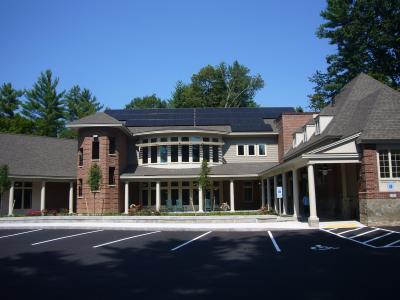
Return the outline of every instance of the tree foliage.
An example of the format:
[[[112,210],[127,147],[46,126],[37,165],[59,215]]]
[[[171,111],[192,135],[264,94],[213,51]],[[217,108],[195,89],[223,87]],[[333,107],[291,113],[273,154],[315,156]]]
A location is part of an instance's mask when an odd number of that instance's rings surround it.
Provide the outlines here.
[[[26,97],[27,101],[22,105],[23,109],[22,113],[30,120],[34,121],[36,129],[35,130],[35,134],[53,137],[55,138],[64,125],[64,110],[63,101],[64,91],[60,92],[57,91],[57,87],[59,80],[58,78],[53,79],[52,73],[49,69],[44,72],[43,71],[31,90],[26,91]]]
[[[70,122],[84,117],[95,113],[103,109],[103,107],[100,103],[95,96],[93,96],[91,92],[87,88],[82,89],[77,85],[75,85],[66,93],[64,99],[66,108],[65,115],[66,120]]]
[[[87,181],[88,184],[91,192],[94,193],[100,190],[101,188],[102,175],[101,170],[98,164],[92,164],[89,170]]]
[[[310,108],[317,111],[329,103],[345,84],[362,72],[370,75],[395,89],[399,89],[400,81],[400,0],[328,0],[326,9],[321,12],[321,16],[327,21],[318,28],[317,35],[320,39],[327,38],[331,44],[337,46],[336,53],[326,56],[328,67],[326,72],[317,71],[309,80],[315,84],[313,94],[309,96]]]
[[[10,189],[11,185],[11,182],[9,178],[9,170],[8,165],[4,165],[0,166],[0,195],[1,195],[5,194],[3,193]]]
[[[199,178],[199,185],[203,190],[207,190],[211,188],[211,181],[209,177],[210,169],[208,165],[208,161],[207,160],[203,160],[202,162],[200,175]]]
[[[249,69],[235,60],[231,66],[223,62],[216,66],[208,65],[200,69],[200,71],[192,76],[189,85],[179,81],[178,82],[170,100],[170,107],[181,107],[253,107],[257,106],[254,97],[257,91],[264,87],[264,82],[259,74],[254,76],[250,75],[250,69]]]
[[[153,94],[149,96],[140,97],[136,97],[129,102],[129,103],[125,105],[125,109],[146,108],[166,108],[167,106],[167,101],[163,100],[156,96],[156,94]]]
[[[0,117],[6,117],[13,118],[21,103],[20,97],[24,94],[24,91],[17,90],[13,88],[11,83],[4,83],[0,88]]]

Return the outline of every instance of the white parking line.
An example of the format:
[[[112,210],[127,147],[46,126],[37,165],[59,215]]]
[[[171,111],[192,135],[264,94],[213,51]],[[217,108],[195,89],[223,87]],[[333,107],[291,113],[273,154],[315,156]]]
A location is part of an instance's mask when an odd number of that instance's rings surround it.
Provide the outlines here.
[[[15,236],[29,233],[43,230],[41,229],[35,229],[37,230],[32,230],[24,232],[20,232],[20,233],[13,234],[2,236],[1,235],[0,240],[1,238],[5,238]]]
[[[378,248],[378,247],[368,244],[365,243],[348,237],[343,236],[339,234],[325,230],[326,229],[321,228],[320,230],[334,235],[341,238],[346,239],[359,244],[373,248]]]
[[[369,240],[365,241],[365,243],[368,243],[373,241],[384,237],[390,235],[394,233],[390,232],[388,233],[387,233],[383,235],[373,238]]]
[[[47,240],[39,242],[33,243],[32,246],[38,245],[41,244],[46,243],[63,239],[74,237],[82,235],[84,235],[92,233],[104,231],[102,230],[97,230],[95,231],[86,232],[72,235],[70,235],[61,237],[49,240]]]
[[[96,248],[104,246],[115,243],[139,237],[144,236],[161,232],[162,231],[153,231],[155,232],[144,233],[146,234],[141,234],[117,240],[105,243],[98,245],[92,247],[95,248]]]
[[[391,243],[384,246],[386,249],[386,247],[390,247],[400,242],[400,240],[396,240],[398,241],[395,241]]]
[[[202,237],[211,233],[213,231],[208,231],[210,232],[207,232],[197,237],[182,244],[170,250],[171,251],[175,251],[184,246],[196,240],[201,238]]]
[[[341,235],[346,233],[356,231],[361,229],[364,227],[361,227],[353,229],[338,233],[338,234],[342,234]]]
[[[349,237],[350,239],[354,239],[354,238],[368,234],[379,230],[379,228],[378,228],[365,232],[361,233],[357,235]]]
[[[272,231],[268,231],[269,236],[277,252],[281,252],[281,250],[274,238],[271,232]]]

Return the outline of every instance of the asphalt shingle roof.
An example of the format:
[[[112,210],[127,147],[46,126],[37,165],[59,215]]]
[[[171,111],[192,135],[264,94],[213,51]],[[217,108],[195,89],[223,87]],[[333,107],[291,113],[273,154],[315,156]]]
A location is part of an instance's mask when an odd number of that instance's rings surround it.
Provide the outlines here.
[[[52,177],[63,178],[76,178],[76,163],[77,140],[71,139],[64,139],[16,134],[0,133],[0,165],[7,164],[9,168],[10,175],[13,176]]]
[[[82,125],[89,124],[112,124],[119,125],[123,123],[121,122],[109,115],[103,112],[97,112],[97,113],[87,116],[75,121],[69,123],[68,126]]]

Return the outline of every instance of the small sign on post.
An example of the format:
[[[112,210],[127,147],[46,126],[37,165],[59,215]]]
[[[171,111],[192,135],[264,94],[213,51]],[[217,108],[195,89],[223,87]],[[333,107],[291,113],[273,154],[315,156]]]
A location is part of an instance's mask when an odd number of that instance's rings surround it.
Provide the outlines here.
[[[278,210],[280,216],[281,214],[281,207],[282,201],[281,201],[283,197],[283,190],[282,186],[277,186],[276,189],[276,196],[278,200],[278,205],[279,209]]]

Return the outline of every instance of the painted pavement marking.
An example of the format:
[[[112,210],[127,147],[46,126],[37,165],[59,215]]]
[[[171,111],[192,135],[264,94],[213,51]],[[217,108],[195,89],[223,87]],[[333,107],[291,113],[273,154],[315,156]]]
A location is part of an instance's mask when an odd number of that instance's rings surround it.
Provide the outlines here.
[[[349,238],[354,239],[354,238],[369,234],[370,233],[374,232],[379,230],[379,228],[375,228],[375,229],[365,232],[359,234],[354,236],[349,237]]]
[[[200,236],[195,237],[195,238],[184,243],[170,250],[171,251],[175,251],[195,241],[213,232],[211,231],[209,231],[205,233],[200,235]]]
[[[43,229],[35,229],[37,230],[32,230],[18,233],[2,236],[0,236],[0,239],[14,236],[25,234],[33,232],[41,231]]]
[[[109,242],[94,246],[92,247],[95,248],[96,248],[112,244],[127,240],[136,238],[140,237],[157,233],[159,233],[162,231],[153,231],[155,232],[151,232],[137,235],[124,238]]]
[[[277,252],[281,252],[281,250],[273,236],[271,232],[272,231],[268,231],[269,236]]]
[[[88,234],[93,233],[104,231],[105,230],[94,230],[96,231],[92,231],[76,234],[70,235],[57,238],[52,239],[39,242],[33,243],[32,246],[38,245],[40,244],[47,243],[63,239],[71,238],[74,237]]]

